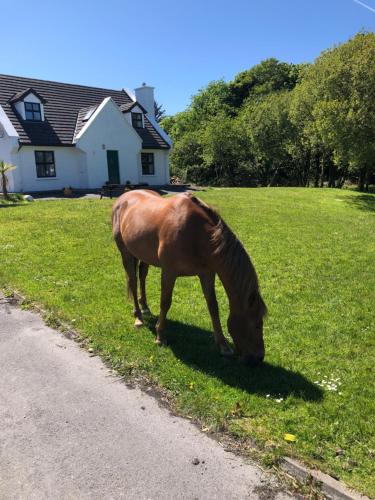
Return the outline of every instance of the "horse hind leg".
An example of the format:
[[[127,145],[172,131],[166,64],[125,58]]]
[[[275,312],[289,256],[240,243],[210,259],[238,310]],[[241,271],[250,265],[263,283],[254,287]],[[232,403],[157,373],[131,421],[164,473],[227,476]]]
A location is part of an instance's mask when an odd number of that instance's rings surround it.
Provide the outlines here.
[[[143,326],[142,315],[137,296],[137,275],[138,261],[133,255],[128,252],[124,246],[121,246],[120,249],[123,264],[127,277],[127,282],[128,296],[133,299],[134,303],[134,309],[133,311],[135,319],[134,326],[138,327]]]
[[[141,311],[143,315],[151,315],[151,313],[147,303],[146,292],[146,280],[149,268],[149,265],[144,262],[140,261],[138,273],[139,273],[140,288],[140,295],[139,302],[141,307]]]

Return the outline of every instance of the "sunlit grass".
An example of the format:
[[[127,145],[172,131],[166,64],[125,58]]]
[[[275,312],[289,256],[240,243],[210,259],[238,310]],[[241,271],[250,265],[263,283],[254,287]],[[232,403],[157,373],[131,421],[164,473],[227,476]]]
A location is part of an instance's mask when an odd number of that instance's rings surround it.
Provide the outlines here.
[[[236,360],[225,360],[220,357],[213,343],[210,320],[197,278],[178,279],[168,323],[169,348],[159,348],[154,345],[152,328],[133,329],[132,305],[125,298],[124,276],[119,256],[112,240],[110,218],[111,200],[81,200],[41,201],[30,205],[0,209],[0,286],[18,289],[31,300],[42,304],[56,316],[70,322],[91,341],[92,347],[110,358],[122,373],[141,373],[167,390],[179,412],[200,420],[205,427],[230,431],[236,435],[254,438],[268,456],[275,457],[284,454],[297,457],[341,479],[367,494],[375,495],[375,421],[374,349],[375,229],[375,197],[348,191],[276,188],[272,189],[211,189],[199,195],[217,208],[245,245],[256,267],[269,313],[265,328],[266,364],[253,371],[238,365]],[[154,314],[158,312],[160,271],[152,268],[148,280],[149,303]],[[224,327],[228,310],[225,293],[218,282],[218,295]],[[295,434],[296,442],[286,443],[284,433]]]

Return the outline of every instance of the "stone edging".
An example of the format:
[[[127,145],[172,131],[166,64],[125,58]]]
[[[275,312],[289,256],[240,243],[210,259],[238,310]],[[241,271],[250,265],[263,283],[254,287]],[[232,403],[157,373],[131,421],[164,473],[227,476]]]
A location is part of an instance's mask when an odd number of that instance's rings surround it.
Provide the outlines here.
[[[309,483],[313,482],[318,485],[323,494],[328,498],[334,500],[371,500],[366,496],[362,495],[350,489],[341,482],[328,475],[317,470],[310,469],[293,459],[285,457],[281,460],[280,465],[281,469],[296,479],[301,483]]]

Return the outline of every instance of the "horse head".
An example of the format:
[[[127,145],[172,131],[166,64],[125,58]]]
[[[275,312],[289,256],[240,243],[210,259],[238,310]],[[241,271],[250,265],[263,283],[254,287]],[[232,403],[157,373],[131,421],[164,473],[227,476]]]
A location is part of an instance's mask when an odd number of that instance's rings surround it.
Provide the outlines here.
[[[240,357],[240,362],[249,366],[255,366],[259,364],[264,360],[265,350],[263,335],[263,319],[267,310],[264,301],[258,292],[251,305],[244,306],[241,310],[231,310],[227,323],[229,332],[234,342],[237,351]]]

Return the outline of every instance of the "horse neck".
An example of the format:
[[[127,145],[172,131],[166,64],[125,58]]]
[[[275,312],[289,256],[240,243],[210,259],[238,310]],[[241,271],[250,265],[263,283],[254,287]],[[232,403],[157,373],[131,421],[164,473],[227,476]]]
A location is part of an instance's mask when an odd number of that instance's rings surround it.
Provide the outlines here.
[[[227,295],[229,303],[229,306],[231,313],[239,312],[243,312],[243,302],[240,291],[236,283],[235,279],[232,273],[227,269],[221,267],[217,269],[217,273],[223,285]]]
[[[257,279],[255,271],[248,255],[240,243],[238,243],[235,256],[226,254],[224,249],[220,256],[218,254],[216,271],[224,287],[228,298],[231,313],[242,313],[244,310],[244,304],[248,301],[246,295],[258,291]]]

